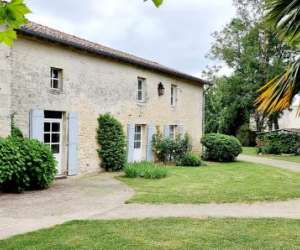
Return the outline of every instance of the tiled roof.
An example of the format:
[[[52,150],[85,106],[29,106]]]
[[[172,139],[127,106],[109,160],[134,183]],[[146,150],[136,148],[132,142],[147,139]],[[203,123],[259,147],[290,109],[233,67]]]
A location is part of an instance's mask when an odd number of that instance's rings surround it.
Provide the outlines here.
[[[91,53],[106,57],[115,60],[131,64],[151,70],[156,71],[177,77],[183,79],[189,80],[201,84],[205,84],[205,81],[197,77],[187,74],[181,72],[162,65],[155,62],[138,57],[127,53],[104,46],[63,32],[32,22],[30,22],[18,29],[18,32],[24,35],[31,36],[42,39],[68,46]]]

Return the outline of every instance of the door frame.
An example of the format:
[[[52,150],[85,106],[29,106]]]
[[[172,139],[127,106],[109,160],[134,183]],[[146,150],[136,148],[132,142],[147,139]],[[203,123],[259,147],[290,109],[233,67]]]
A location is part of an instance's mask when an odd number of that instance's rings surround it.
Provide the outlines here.
[[[134,127],[134,131],[133,154],[133,161],[135,162],[139,162],[143,160],[143,129],[143,124],[135,124]],[[140,137],[139,141],[137,141],[135,135],[136,137],[136,127],[140,127]],[[136,142],[139,142],[140,146],[141,147],[137,148],[135,146]],[[140,156],[136,157],[137,153],[138,150],[139,151],[139,155]]]

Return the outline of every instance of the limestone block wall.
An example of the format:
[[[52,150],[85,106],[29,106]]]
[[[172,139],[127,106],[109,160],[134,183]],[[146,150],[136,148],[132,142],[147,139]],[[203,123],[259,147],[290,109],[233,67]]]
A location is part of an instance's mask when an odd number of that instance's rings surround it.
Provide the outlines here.
[[[97,118],[99,114],[110,112],[123,123],[125,132],[128,123],[161,125],[182,124],[186,133],[191,134],[194,151],[198,152],[201,150],[200,141],[202,134],[202,113],[203,91],[202,86],[166,75],[85,53],[44,41],[33,40],[20,36],[13,46],[10,59],[13,69],[11,77],[11,112],[16,112],[16,122],[25,135],[29,135],[29,113],[31,109],[37,109],[59,111],[65,112],[66,116],[70,112],[77,112],[79,117],[79,160],[81,173],[99,170],[99,159],[96,151],[98,147],[96,140]],[[50,67],[63,68],[63,90],[61,94],[53,93],[50,89]],[[142,104],[136,103],[137,77],[147,78],[147,101]],[[178,94],[178,102],[175,108],[170,106],[171,90],[171,84],[177,85],[179,89]],[[165,88],[165,94],[159,97],[156,88],[161,81]],[[5,67],[0,63],[0,70]]]
[[[0,44],[0,137],[6,137],[10,132],[10,116],[11,112],[10,108],[11,104],[11,48]]]

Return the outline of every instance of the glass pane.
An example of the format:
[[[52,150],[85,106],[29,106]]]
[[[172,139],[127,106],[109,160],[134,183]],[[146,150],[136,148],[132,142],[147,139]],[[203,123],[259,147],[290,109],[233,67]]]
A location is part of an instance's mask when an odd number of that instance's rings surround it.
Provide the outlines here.
[[[141,147],[141,142],[139,141],[135,142],[134,143],[134,148],[136,149],[140,149]]]
[[[50,123],[44,123],[44,132],[50,132]]]
[[[60,145],[58,144],[52,144],[51,147],[52,151],[54,154],[58,154],[60,151]]]
[[[50,134],[44,134],[44,143],[50,143]]]
[[[135,131],[136,133],[140,133],[141,131],[141,126],[135,126]]]
[[[59,88],[59,81],[54,79],[52,79],[52,86],[50,87],[55,88],[57,88],[55,89]]]
[[[142,80],[138,80],[138,90],[142,90],[143,84]]]
[[[143,95],[142,91],[138,91],[138,100],[141,101],[143,100]]]
[[[56,69],[52,69],[51,72],[51,77],[54,78],[58,78],[58,70]]]
[[[52,143],[59,143],[60,141],[60,134],[52,134],[51,138],[52,136]]]
[[[52,132],[60,132],[60,123],[52,123]]]

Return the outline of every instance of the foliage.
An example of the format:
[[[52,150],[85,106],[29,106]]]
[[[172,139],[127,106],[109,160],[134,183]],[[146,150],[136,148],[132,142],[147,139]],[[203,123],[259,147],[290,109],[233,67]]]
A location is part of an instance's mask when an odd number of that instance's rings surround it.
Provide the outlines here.
[[[205,160],[209,160],[223,162],[227,162],[234,161],[237,156],[242,152],[242,148],[240,143],[236,137],[230,136],[222,134],[214,133],[210,133],[212,134],[207,134],[203,137],[201,141],[204,147],[203,158]]]
[[[101,148],[97,150],[98,154],[101,159],[101,165],[105,170],[118,171],[124,168],[126,161],[126,142],[122,124],[116,119],[112,116],[107,113],[106,114],[100,115],[98,119],[99,128],[97,130],[97,141]]]
[[[250,117],[254,117],[258,131],[263,131],[268,120],[269,116],[260,112],[256,111],[255,100],[257,97],[257,91],[267,79],[275,76],[284,70],[288,63],[287,58],[293,57],[295,50],[277,38],[274,30],[263,22],[263,0],[235,0],[235,5],[238,11],[238,15],[222,30],[213,34],[215,41],[211,49],[209,56],[210,58],[220,60],[233,72],[228,77],[216,77],[217,72],[205,72],[205,76],[215,85],[206,91],[206,133],[215,132],[236,135],[240,127],[249,122]],[[272,120],[276,125],[276,120]]]
[[[191,151],[191,146],[190,142],[189,135],[186,133],[182,139],[181,136],[177,136],[175,140],[171,138],[165,137],[159,132],[153,136],[152,145],[152,149],[155,154],[157,159],[162,162],[172,161],[176,160],[175,161],[183,156],[187,153]]]
[[[268,132],[270,133],[265,133],[258,135],[258,151],[259,153],[270,154],[298,154],[299,147],[300,137],[299,135],[295,133],[277,132]]]
[[[204,164],[202,162],[200,158],[200,157],[197,156],[191,153],[187,153],[187,154],[183,156],[176,161],[176,165],[179,166],[196,167],[198,167]]]
[[[25,4],[23,0],[16,0],[6,1],[0,0],[0,43],[3,43],[10,46],[16,38],[16,32],[15,30],[19,28],[27,22],[27,20],[25,16],[30,13],[29,9]],[[3,30],[1,28],[2,26]]]
[[[141,162],[139,163],[133,163],[127,164],[125,168],[124,167],[125,176],[129,178],[135,178],[139,177],[147,179],[159,179],[164,178],[168,175],[168,170],[164,167],[158,166],[151,162]]]
[[[24,138],[22,131],[17,127],[16,126],[14,117],[14,113],[12,116],[11,114],[11,136],[13,137],[20,138]]]
[[[238,161],[230,163],[209,163],[207,167],[192,168],[174,167],[168,167],[169,173],[168,177],[159,181],[151,180],[146,181],[140,178],[131,179],[131,178],[120,177],[119,179],[123,181],[136,191],[135,195],[127,202],[132,203],[152,203],[159,204],[172,203],[181,204],[186,203],[190,204],[209,203],[233,203],[237,202],[250,203],[258,201],[267,201],[286,200],[294,198],[300,198],[300,173],[290,171],[266,166],[261,164],[256,164],[248,162]]]
[[[242,146],[256,146],[256,133],[253,131],[249,129],[249,125],[250,124],[246,123],[245,124],[241,126],[237,132],[237,136],[236,134],[237,139],[241,142]]]
[[[31,140],[26,138],[14,137],[8,137],[10,138],[0,140],[0,184],[5,192],[21,192],[25,190],[40,189],[48,188],[53,181],[56,174],[56,164],[54,157],[49,148],[49,147],[35,140]]]
[[[259,89],[259,96],[256,101],[257,109],[262,112],[269,113],[281,111],[289,107],[292,103],[293,99],[300,91],[300,72],[299,70],[300,66],[299,51],[297,51],[297,59],[295,60],[292,56],[289,58],[290,64],[286,69],[281,71],[276,77],[270,77],[270,81],[266,83],[263,87]],[[266,20],[267,24],[274,28],[278,37],[292,46],[298,49],[300,44],[300,27],[299,23],[300,11],[300,0],[266,0]],[[300,115],[300,103],[298,109],[298,115]]]
[[[163,0],[152,0],[152,1],[156,7],[159,7],[163,2]],[[146,1],[148,0],[143,0]]]

